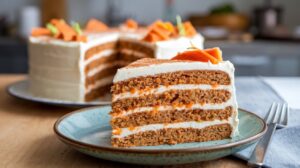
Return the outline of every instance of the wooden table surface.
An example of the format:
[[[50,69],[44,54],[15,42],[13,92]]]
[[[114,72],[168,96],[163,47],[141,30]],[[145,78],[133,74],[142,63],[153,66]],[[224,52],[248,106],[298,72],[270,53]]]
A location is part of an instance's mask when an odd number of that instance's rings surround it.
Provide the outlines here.
[[[6,86],[14,82],[24,79],[25,75],[0,75],[0,168],[13,167],[29,168],[40,167],[72,167],[76,168],[89,167],[139,167],[141,166],[131,165],[107,161],[91,157],[80,153],[63,144],[55,135],[53,131],[53,125],[58,118],[65,114],[76,109],[50,106],[19,100],[8,95],[6,91]],[[240,168],[247,167],[245,162],[232,157],[227,157],[222,159],[206,162],[196,163],[178,166],[164,166],[167,167],[192,167],[211,168],[215,167],[230,168]]]

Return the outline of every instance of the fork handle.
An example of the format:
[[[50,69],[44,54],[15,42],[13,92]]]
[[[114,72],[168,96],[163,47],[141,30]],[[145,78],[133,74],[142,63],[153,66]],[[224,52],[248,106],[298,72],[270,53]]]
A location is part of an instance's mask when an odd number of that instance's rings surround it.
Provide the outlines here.
[[[267,132],[266,133],[259,141],[251,155],[249,160],[248,161],[248,165],[254,167],[259,167],[264,166],[264,162],[265,154],[266,154],[273,135],[276,129],[277,124],[275,123],[270,123],[272,124],[268,124]]]

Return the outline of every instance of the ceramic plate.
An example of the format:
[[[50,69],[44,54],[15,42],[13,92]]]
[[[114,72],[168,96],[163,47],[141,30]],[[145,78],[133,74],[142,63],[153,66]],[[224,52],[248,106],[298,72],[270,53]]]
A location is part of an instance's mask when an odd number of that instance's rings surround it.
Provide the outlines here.
[[[30,101],[35,102],[53,105],[63,106],[74,107],[84,107],[102,105],[107,105],[111,104],[111,98],[110,96],[106,96],[105,98],[89,102],[82,102],[68,101],[53,99],[38,97],[37,97],[33,95],[29,92],[29,82],[28,80],[24,80],[12,84],[7,87],[8,93],[13,96],[21,99]]]
[[[239,135],[232,139],[197,143],[189,143],[173,145],[166,145],[142,147],[120,148],[112,147],[110,143],[111,132],[111,128],[109,124],[110,118],[109,113],[112,107],[108,106],[104,106],[102,107],[95,107],[79,110],[64,116],[57,121],[54,126],[54,130],[60,140],[79,151],[95,157],[115,161],[135,164],[156,165],[182,164],[210,160],[220,158],[234,153],[247,147],[257,141],[266,131],[266,125],[264,121],[254,114],[240,109],[239,112],[239,118],[240,122],[239,127]]]

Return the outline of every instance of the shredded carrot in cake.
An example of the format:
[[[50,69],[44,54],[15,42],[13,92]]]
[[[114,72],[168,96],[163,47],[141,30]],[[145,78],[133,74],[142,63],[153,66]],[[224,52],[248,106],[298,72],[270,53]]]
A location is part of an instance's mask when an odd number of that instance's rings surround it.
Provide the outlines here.
[[[96,19],[93,18],[89,20],[86,25],[85,30],[85,31],[90,32],[99,32],[108,30],[108,26],[102,22]]]
[[[131,126],[127,128],[131,131],[132,131],[136,129],[136,127],[132,126]]]
[[[214,84],[212,85],[211,85],[213,89],[219,88],[218,87],[219,85],[218,84]]]
[[[133,94],[137,91],[136,90],[135,88],[131,88],[130,91],[131,94]]]
[[[174,102],[172,103],[172,107],[176,108],[177,106],[178,108],[178,103]]]
[[[195,104],[191,102],[185,106],[188,108],[190,108]]]
[[[119,128],[117,128],[113,130],[112,134],[115,135],[120,135],[122,132],[123,131]]]

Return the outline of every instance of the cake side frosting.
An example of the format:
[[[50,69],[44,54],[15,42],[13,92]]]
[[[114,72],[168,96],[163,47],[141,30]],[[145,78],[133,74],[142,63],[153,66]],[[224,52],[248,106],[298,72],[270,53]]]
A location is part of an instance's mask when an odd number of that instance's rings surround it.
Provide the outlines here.
[[[29,37],[29,51],[30,59],[29,57],[30,75],[30,89],[33,94],[37,96],[46,97],[55,99],[75,101],[85,101],[85,94],[95,87],[86,88],[85,85],[87,75],[85,73],[85,68],[87,65],[95,60],[110,56],[116,52],[110,49],[98,54],[94,57],[85,60],[86,51],[93,47],[111,42],[117,41],[119,34],[116,32],[105,33],[89,34],[87,36],[89,40],[86,43],[74,41],[66,41],[49,37]],[[105,82],[98,81],[97,86],[106,85],[111,85],[112,76]],[[102,70],[101,68],[97,68],[98,72]],[[93,74],[98,73],[94,71]]]

